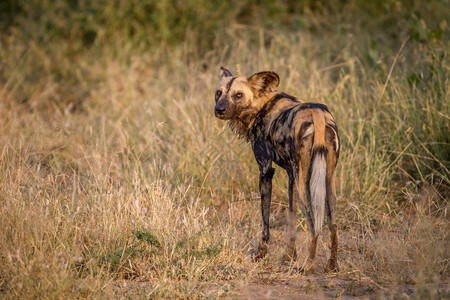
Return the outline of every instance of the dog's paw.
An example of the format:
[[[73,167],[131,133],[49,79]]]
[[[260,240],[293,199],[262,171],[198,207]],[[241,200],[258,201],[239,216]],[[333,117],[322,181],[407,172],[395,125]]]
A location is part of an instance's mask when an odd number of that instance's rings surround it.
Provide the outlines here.
[[[298,259],[298,255],[296,250],[295,248],[293,249],[288,249],[284,254],[281,259],[283,263],[288,263],[296,261]]]
[[[268,251],[268,248],[266,243],[260,243],[256,252],[253,257],[253,261],[256,262],[257,262],[264,258],[266,255]]]
[[[315,273],[314,265],[315,267],[315,265],[313,261],[307,260],[304,264],[299,270],[300,273],[304,275],[311,275]]]
[[[339,267],[336,259],[329,259],[327,265],[325,269],[325,272],[330,273],[335,273],[339,272]]]

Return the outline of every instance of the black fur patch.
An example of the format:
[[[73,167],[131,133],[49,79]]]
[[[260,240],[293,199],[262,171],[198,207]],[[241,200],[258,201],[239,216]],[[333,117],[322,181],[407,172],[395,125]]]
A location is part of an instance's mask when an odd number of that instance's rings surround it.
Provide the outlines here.
[[[231,86],[232,85],[234,81],[237,77],[232,77],[232,78],[227,84],[226,88],[226,92],[228,92],[230,90]]]
[[[298,110],[311,109],[319,109],[324,111],[329,112],[328,107],[326,105],[318,103],[302,103],[300,109]]]
[[[280,125],[284,125],[288,120],[291,116],[291,123],[293,118],[292,117],[296,114],[292,112],[299,106],[293,106],[281,112],[274,121],[274,124]],[[290,128],[292,124],[289,124],[289,130]]]
[[[269,111],[271,111],[274,106],[278,101],[279,100],[283,98],[277,97],[279,95],[276,95],[276,96],[270,99],[262,108],[258,113],[256,116],[254,124],[252,129],[252,133],[255,134],[256,132],[255,128],[262,127],[264,126],[261,126],[261,122]]]
[[[266,177],[270,179],[272,179],[274,175],[275,171],[275,169],[273,168],[269,168],[265,174],[263,175]]]
[[[278,94],[274,96],[271,100],[275,100],[284,99],[282,98],[286,99],[290,99],[292,101],[298,102],[298,99],[295,97],[290,95],[283,92],[278,92],[280,93],[276,93]]]
[[[294,97],[285,93],[279,92],[281,93],[278,93],[268,101],[258,113],[255,119],[255,125],[259,124],[269,111],[271,111],[274,106],[279,100],[284,99],[289,99],[293,101],[298,102],[297,98]],[[285,115],[286,112],[288,112],[288,115],[291,110],[291,109],[286,110],[288,111],[283,111],[281,115],[279,117],[282,115]]]

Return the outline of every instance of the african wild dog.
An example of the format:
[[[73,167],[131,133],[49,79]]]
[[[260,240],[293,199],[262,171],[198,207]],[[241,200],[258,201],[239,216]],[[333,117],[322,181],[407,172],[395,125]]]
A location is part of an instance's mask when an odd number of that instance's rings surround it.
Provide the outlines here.
[[[308,256],[301,270],[305,272],[313,272],[318,237],[321,232],[326,208],[331,240],[331,253],[326,270],[333,271],[337,270],[337,226],[335,220],[335,208],[336,198],[334,172],[339,156],[340,141],[337,127],[326,105],[314,103],[305,103],[290,95],[275,90],[279,84],[279,77],[276,73],[268,71],[257,73],[249,77],[232,75],[230,71],[222,67],[220,71],[220,78],[215,95],[215,116],[223,120],[227,120],[233,132],[250,141],[260,172],[259,184],[261,197],[262,234],[255,260],[259,260],[265,256],[270,235],[269,220],[273,174],[272,161],[286,170],[289,178],[289,196],[288,231],[292,233],[288,242],[287,257],[296,258],[295,241],[296,221],[296,203],[298,203],[307,222],[309,238]]]

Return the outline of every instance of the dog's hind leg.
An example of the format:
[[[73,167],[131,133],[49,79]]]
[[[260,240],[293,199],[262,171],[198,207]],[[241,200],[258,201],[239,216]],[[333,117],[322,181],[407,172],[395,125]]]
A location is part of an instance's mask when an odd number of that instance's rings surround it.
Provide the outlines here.
[[[300,207],[305,218],[307,223],[308,233],[308,256],[300,270],[302,273],[307,274],[314,273],[314,269],[316,253],[317,243],[318,237],[315,232],[314,224],[313,215],[306,192],[306,172],[302,172],[302,168],[298,173],[298,179],[296,180],[296,184],[298,188],[299,200]]]
[[[337,272],[339,268],[338,267],[337,257],[338,245],[337,227],[335,217],[336,195],[336,191],[334,173],[334,161],[329,161],[328,165],[330,170],[327,170],[327,189],[326,206],[328,226],[330,231],[331,248],[330,257],[327,264],[326,271],[331,272]]]
[[[288,171],[289,181],[289,185],[288,189],[289,197],[288,221],[287,236],[287,250],[284,259],[286,261],[296,260],[298,255],[296,249],[296,240],[297,232],[296,234],[297,220],[296,215],[297,209],[298,195],[297,190],[295,186],[295,177],[292,173]]]

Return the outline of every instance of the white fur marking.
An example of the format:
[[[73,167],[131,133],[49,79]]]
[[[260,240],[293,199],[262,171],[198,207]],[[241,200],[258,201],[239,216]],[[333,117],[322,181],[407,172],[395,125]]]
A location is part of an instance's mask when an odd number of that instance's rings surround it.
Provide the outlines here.
[[[307,129],[302,137],[303,138],[304,138],[314,133],[314,127],[312,124],[311,126],[307,128]]]
[[[335,137],[336,151],[339,151],[339,141],[337,133],[334,129],[334,128],[330,126],[331,129],[333,130]]]
[[[316,236],[322,232],[322,227],[324,219],[324,213],[326,193],[326,158],[324,154],[319,152],[314,157],[312,164],[312,172],[309,185],[310,185],[310,190],[312,203],[312,207],[314,216],[314,227]]]

